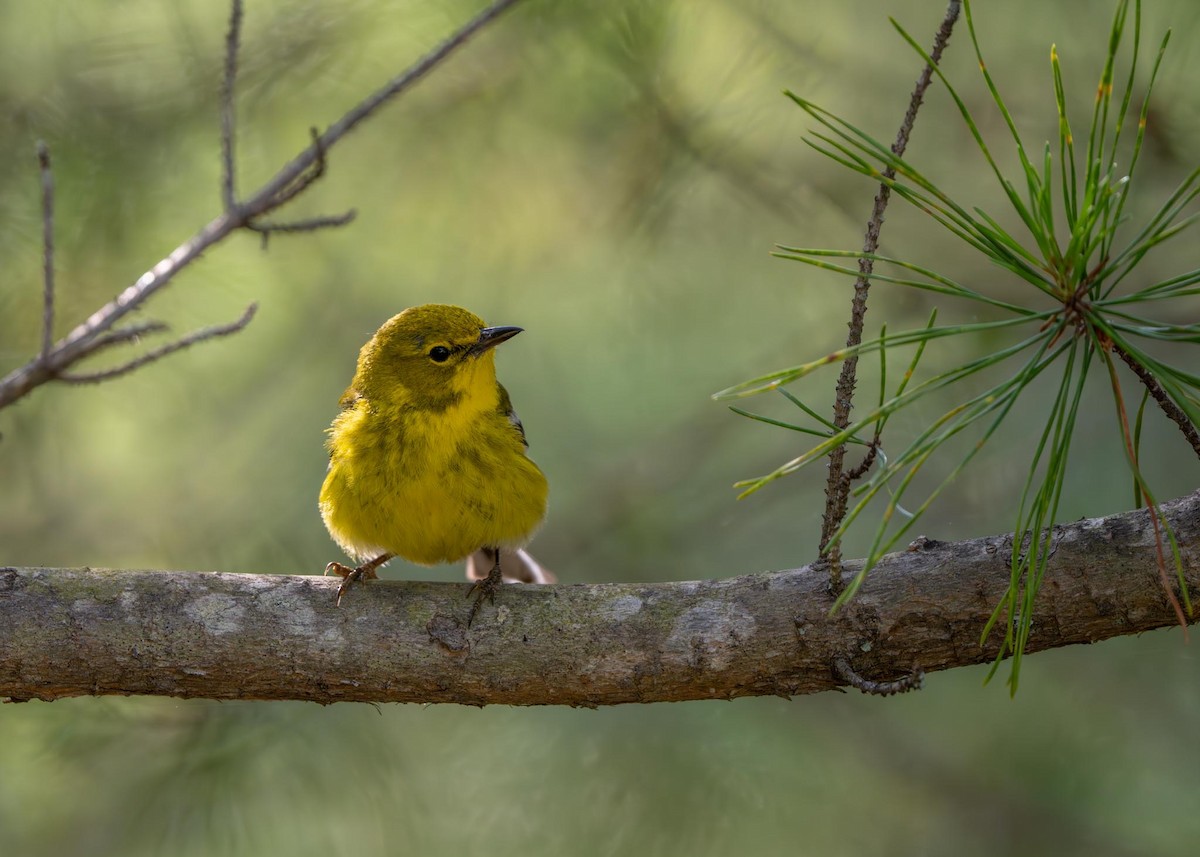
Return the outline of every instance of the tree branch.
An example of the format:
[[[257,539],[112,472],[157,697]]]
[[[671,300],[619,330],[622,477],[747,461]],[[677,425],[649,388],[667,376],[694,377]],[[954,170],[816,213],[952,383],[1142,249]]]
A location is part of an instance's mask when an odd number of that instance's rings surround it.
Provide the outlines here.
[[[338,580],[318,577],[64,569],[0,569],[0,697],[47,700],[78,695],[142,694],[223,699],[300,699],[325,703],[337,701],[596,705],[823,692],[848,683],[850,674],[878,688],[912,673],[915,664],[930,672],[992,660],[1001,644],[1002,628],[980,646],[981,629],[1008,586],[1012,537],[1002,536],[946,544],[924,539],[878,563],[854,601],[831,618],[827,575],[813,567],[713,581],[507,587],[467,630],[465,585],[419,582],[376,582],[354,589],[339,609],[333,605]],[[1056,527],[1054,552],[1036,604],[1030,652],[1171,626],[1176,617],[1158,582],[1151,520],[1145,510]],[[1200,589],[1200,496],[1199,492],[1162,506],[1180,541],[1188,585]],[[846,561],[844,573],[853,576],[862,564]]]
[[[248,198],[239,202],[235,196],[233,92],[242,13],[241,0],[233,0],[226,44],[226,57],[221,96],[222,153],[221,193],[225,210],[143,275],[51,347],[43,346],[39,356],[0,379],[0,409],[8,406],[41,385],[62,378],[66,369],[115,341],[103,337],[127,314],[140,307],[201,255],[236,230],[251,227],[258,218],[282,206],[321,174],[326,153],[353,128],[377,112],[384,104],[410,88],[519,0],[496,0],[429,53],[346,113]],[[301,232],[348,223],[353,213],[338,216],[318,218],[293,223],[259,224],[258,230],[264,237],[271,232]],[[46,285],[47,319],[52,305],[52,286]],[[43,166],[43,183],[50,174]],[[47,235],[53,225],[46,217]],[[47,243],[47,259],[52,250]]]
[[[864,475],[871,462],[865,462],[848,473],[844,472],[845,443],[830,451],[825,504],[819,548],[829,565],[830,587],[840,593],[843,580],[840,543],[830,543],[845,518],[848,497],[853,474]],[[859,275],[855,281],[846,347],[852,349],[861,343],[873,264],[873,255],[877,250],[885,211],[890,199],[890,181],[895,178],[893,167],[887,166],[873,205],[864,240],[863,253],[859,260]],[[835,398],[832,422],[836,432],[849,427],[856,382],[857,353],[844,360],[835,389]],[[909,106],[890,150],[898,157],[903,157],[925,93],[932,79],[933,67],[927,63],[923,68],[911,94]],[[950,0],[930,54],[933,63],[938,64],[960,13],[961,0]],[[874,441],[868,455],[871,459],[879,444]]]
[[[108,369],[87,373],[60,373],[59,380],[69,383],[78,384],[99,383],[126,374],[176,352],[208,340],[229,336],[242,330],[250,323],[257,311],[257,304],[252,302],[237,320],[229,323],[201,328],[177,340],[147,352],[127,362]],[[116,332],[107,335],[106,339],[115,342],[118,338]]]
[[[1113,342],[1112,349],[1135,374],[1166,416],[1176,424],[1195,453],[1200,457],[1200,433],[1182,409],[1173,401],[1163,388],[1160,382],[1126,350]]]
[[[234,96],[243,12],[242,0],[231,0],[229,27],[226,38],[224,71],[220,95],[221,143],[222,173],[221,178],[221,196],[223,208],[228,212],[233,210],[237,205],[236,190],[235,138],[236,108]]]

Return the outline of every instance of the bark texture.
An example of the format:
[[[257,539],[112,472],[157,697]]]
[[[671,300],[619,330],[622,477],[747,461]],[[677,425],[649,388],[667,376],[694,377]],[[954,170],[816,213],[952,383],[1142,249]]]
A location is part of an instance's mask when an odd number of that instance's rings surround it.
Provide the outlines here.
[[[378,581],[352,589],[338,609],[333,604],[338,579],[306,576],[82,569],[0,568],[0,698],[49,700],[76,695],[145,694],[222,699],[299,699],[327,703],[339,701],[598,705],[775,694],[785,696],[825,691],[844,684],[832,665],[841,656],[864,678],[885,681],[919,668],[932,671],[989,661],[999,649],[999,633],[980,646],[980,631],[1007,586],[1012,538],[1000,536],[950,543],[919,539],[906,551],[885,557],[849,608],[830,618],[827,572],[813,567],[700,582],[507,586],[467,629],[466,584]],[[1174,625],[1174,612],[1159,582],[1150,519],[1144,511],[1080,521],[1056,528],[1055,551],[1038,599],[1029,652]],[[1163,507],[1180,541],[1189,588],[1200,594],[1200,496],[1199,492]],[[861,565],[845,562],[845,574],[853,575]]]

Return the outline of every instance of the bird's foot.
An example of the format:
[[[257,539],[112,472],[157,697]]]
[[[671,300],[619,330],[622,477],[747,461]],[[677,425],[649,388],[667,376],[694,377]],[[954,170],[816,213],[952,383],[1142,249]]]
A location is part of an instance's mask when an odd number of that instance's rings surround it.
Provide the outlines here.
[[[343,596],[355,583],[363,580],[378,579],[376,569],[380,563],[373,561],[354,568],[349,567],[336,561],[328,563],[324,572],[325,576],[332,572],[343,578],[336,595],[335,606],[339,606]]]
[[[495,593],[503,587],[503,577],[497,556],[497,561],[486,577],[476,581],[467,592],[467,597],[475,594],[475,599],[468,616],[467,626],[470,627],[484,599],[494,604]]]

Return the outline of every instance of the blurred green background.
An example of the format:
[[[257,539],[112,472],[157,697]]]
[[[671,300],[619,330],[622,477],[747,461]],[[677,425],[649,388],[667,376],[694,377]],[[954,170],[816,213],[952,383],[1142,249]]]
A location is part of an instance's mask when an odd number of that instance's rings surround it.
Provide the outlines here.
[[[708,394],[751,376],[812,358],[843,343],[850,282],[769,257],[772,245],[858,247],[875,188],[817,156],[800,141],[807,123],[779,92],[787,86],[890,142],[920,65],[887,24],[892,13],[927,45],[945,9],[942,2],[796,4],[773,0],[581,4],[530,1],[333,150],[329,173],[288,215],[359,211],[352,227],[299,237],[236,235],[181,276],[142,316],[170,321],[177,332],[235,318],[251,300],[262,308],[249,329],[100,387],[45,387],[0,415],[0,563],[316,574],[337,554],[315,510],[326,461],[321,441],[360,346],[385,318],[427,300],[463,304],[493,323],[526,327],[497,361],[553,489],[550,516],[533,549],[565,581],[693,579],[797,566],[814,558],[824,473],[819,467],[736,503],[730,483],[768,470],[805,448],[801,437],[735,416]],[[1016,700],[977,668],[930,676],[924,692],[887,700],[851,695],[575,710],[87,699],[0,707],[0,855],[763,854],[1194,854],[1200,823],[1194,734],[1200,707],[1197,653],[1176,630],[1040,655],[1027,662]],[[40,217],[33,141],[49,143],[57,177],[60,336],[218,212],[217,94],[227,9],[197,0],[37,4],[0,2],[0,372],[22,364],[39,344]],[[476,10],[466,2],[250,0],[238,92],[240,188],[250,190],[345,110]],[[979,10],[984,49],[1020,125],[1036,143],[1055,133],[1048,46],[1056,41],[1083,128],[1100,68],[1112,3],[1018,1]],[[1150,212],[1194,164],[1200,120],[1198,8],[1188,0],[1159,0],[1146,5],[1148,43],[1173,26],[1132,214]],[[1011,426],[935,506],[920,530],[945,540],[1010,530],[1029,439],[1050,391],[1033,389]],[[1078,437],[1062,518],[1119,512],[1132,502],[1110,400],[1099,383]],[[945,93],[934,84],[908,154],[959,196],[999,214],[1002,200]],[[928,264],[1001,297],[1021,287],[899,203],[889,210],[882,250]],[[1187,493],[1197,481],[1185,444],[1154,412],[1146,430],[1147,466],[1160,498]],[[995,142],[1004,139],[960,25],[944,63]],[[923,324],[931,297],[880,286],[872,293],[867,332]],[[1187,238],[1147,258],[1147,279],[1196,267]],[[889,424],[896,444],[946,406],[933,401]],[[385,576],[461,580],[461,569],[395,566]],[[830,403],[833,370],[798,386],[809,401]],[[963,359],[967,343],[927,351],[929,370]],[[860,553],[870,530],[852,534],[846,552]],[[970,318],[943,300],[941,319]],[[1162,310],[1195,317],[1198,304]]]

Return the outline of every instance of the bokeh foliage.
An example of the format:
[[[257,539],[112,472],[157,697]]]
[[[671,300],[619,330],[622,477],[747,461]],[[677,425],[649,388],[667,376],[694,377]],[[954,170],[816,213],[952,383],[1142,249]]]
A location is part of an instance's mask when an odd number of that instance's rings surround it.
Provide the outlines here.
[[[152,307],[180,330],[233,317],[252,299],[263,307],[248,331],[98,388],[46,388],[0,415],[0,563],[315,573],[337,555],[314,510],[324,466],[322,437],[360,346],[380,322],[404,306],[432,300],[464,304],[491,321],[528,329],[500,354],[499,366],[552,486],[552,513],[534,548],[565,580],[686,579],[800,565],[815,556],[820,485],[799,486],[734,504],[730,482],[796,455],[793,437],[741,420],[707,399],[713,389],[843,342],[848,283],[769,258],[771,246],[854,246],[869,210],[872,183],[834,168],[800,143],[805,119],[778,92],[788,87],[886,140],[901,116],[918,65],[874,4],[703,3],[530,4],[341,146],[301,214],[359,208],[350,229],[270,243],[239,235],[184,275]],[[934,677],[923,693],[888,702],[852,696],[586,711],[223,704],[161,700],[90,700],[0,707],[0,853],[101,854],[686,853],[1190,853],[1200,826],[1191,807],[1199,775],[1175,746],[1200,711],[1195,654],[1168,633],[1040,656],[1026,665],[1019,699],[981,688],[982,669]],[[39,218],[32,141],[44,137],[56,156],[61,329],[117,292],[218,210],[216,101],[225,10],[196,0],[134,0],[121,4],[0,4],[0,259],[0,371],[22,362],[38,345]],[[327,123],[473,11],[471,4],[250,2],[239,100],[241,181],[247,186],[307,142],[307,127]],[[1079,1],[990,5],[981,39],[1010,108],[1037,139],[1054,139],[1058,119],[1044,110],[1049,41],[1080,75],[1101,67],[1110,6]],[[1178,34],[1161,72],[1140,171],[1150,212],[1190,161],[1200,126],[1194,5],[1179,0],[1147,4],[1145,30]],[[932,91],[907,157],[969,200],[996,193],[950,100]],[[931,537],[952,538],[1010,529],[1017,471],[981,470],[949,487],[923,527]],[[1127,508],[1128,476],[1108,419],[1077,427],[1076,456],[1088,463],[1059,503],[1064,518]],[[1005,293],[998,276],[898,207],[889,212],[882,249]],[[1160,498],[1190,491],[1195,475],[1176,465],[1189,452],[1172,428],[1148,417],[1142,444]],[[880,286],[872,297],[868,331],[920,326],[933,302]],[[944,6],[911,1],[887,9],[926,42]],[[1189,268],[1185,246],[1146,259],[1148,283]],[[975,70],[962,32],[950,43],[945,66],[960,81]],[[1055,394],[1048,386],[1020,405],[1040,423]],[[934,405],[888,426],[912,434],[941,411]],[[459,579],[460,570],[398,567],[387,574]],[[981,116],[990,96],[975,84],[960,93]],[[816,400],[825,379],[801,391]]]

